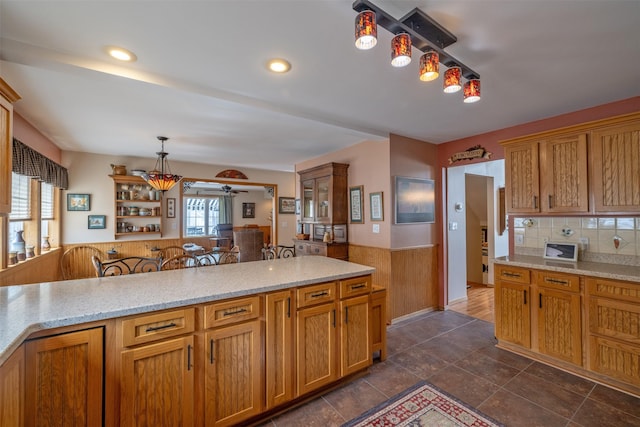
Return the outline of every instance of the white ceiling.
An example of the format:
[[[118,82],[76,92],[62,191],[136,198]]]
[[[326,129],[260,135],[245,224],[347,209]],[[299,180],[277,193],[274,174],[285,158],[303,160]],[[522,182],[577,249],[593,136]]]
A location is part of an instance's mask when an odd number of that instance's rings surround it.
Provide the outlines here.
[[[440,143],[640,95],[640,0],[435,0],[371,1],[398,19],[417,6],[458,37],[458,41],[445,50],[481,75],[482,101],[464,105],[461,93],[444,95],[441,80],[421,83],[417,76],[418,51],[414,49],[412,65],[398,70],[389,65],[391,34],[379,27],[377,48],[359,52],[354,46],[354,11],[349,0],[113,1],[0,0],[0,71],[3,78],[24,98],[14,105],[16,111],[64,150],[154,158],[159,148],[156,135],[169,136],[165,149],[174,160],[292,172],[295,163],[364,141],[386,139],[389,133]],[[102,52],[105,45],[118,45],[132,50],[139,59],[133,64],[117,63]],[[284,57],[292,63],[292,70],[284,76],[266,72],[265,64],[271,57]]]

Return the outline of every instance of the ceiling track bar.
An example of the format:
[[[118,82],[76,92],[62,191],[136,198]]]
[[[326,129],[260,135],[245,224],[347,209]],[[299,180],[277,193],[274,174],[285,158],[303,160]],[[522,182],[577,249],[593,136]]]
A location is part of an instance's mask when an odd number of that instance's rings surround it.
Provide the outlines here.
[[[352,6],[355,11],[359,12],[370,10],[375,12],[377,24],[381,26],[394,35],[405,32],[411,37],[412,45],[416,48],[423,52],[434,51],[438,53],[440,62],[447,67],[458,66],[462,69],[462,75],[467,79],[479,79],[481,75],[451,55],[444,51],[445,47],[457,41],[456,37],[438,24],[417,8],[413,10],[399,20],[396,19],[378,7],[367,0],[356,0]],[[433,25],[437,34],[437,40],[431,40],[419,31],[426,32],[421,28],[417,28],[416,22],[420,21],[424,24],[424,20],[428,21],[428,25]]]

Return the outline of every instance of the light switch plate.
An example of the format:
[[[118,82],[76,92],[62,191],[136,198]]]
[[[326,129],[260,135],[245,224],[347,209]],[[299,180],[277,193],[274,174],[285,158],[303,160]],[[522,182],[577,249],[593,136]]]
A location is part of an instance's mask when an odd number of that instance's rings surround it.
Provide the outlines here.
[[[458,229],[458,223],[454,221],[450,221],[449,224],[449,229],[450,231],[454,231]]]
[[[378,233],[380,232],[380,228],[379,224],[373,224],[372,228],[372,232],[374,233]]]

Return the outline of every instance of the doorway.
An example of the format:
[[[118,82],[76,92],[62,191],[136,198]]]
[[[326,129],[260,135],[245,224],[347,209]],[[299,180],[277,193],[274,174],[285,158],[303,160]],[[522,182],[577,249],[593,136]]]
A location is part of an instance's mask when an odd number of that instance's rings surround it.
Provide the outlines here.
[[[497,257],[508,255],[508,236],[506,232],[500,234],[498,224],[498,197],[499,189],[504,186],[504,160],[491,161],[447,168],[447,220],[446,225],[447,255],[447,300],[445,304],[449,309],[458,303],[471,304],[469,298],[483,293],[471,288],[467,289],[468,284],[490,287],[493,285],[493,260]],[[492,294],[492,289],[484,295],[485,301],[489,301],[486,294]]]

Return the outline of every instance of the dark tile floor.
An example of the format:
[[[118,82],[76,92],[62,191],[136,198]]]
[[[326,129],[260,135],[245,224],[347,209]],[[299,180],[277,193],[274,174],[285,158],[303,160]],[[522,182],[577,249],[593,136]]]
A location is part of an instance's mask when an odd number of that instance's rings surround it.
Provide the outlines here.
[[[426,380],[508,426],[544,427],[565,426],[569,427],[640,426],[640,399],[619,392],[495,347],[493,324],[451,311],[438,311],[412,318],[390,326],[388,330],[388,360],[373,364],[368,375],[264,423],[264,427],[301,426],[338,426],[406,389],[421,380]]]

